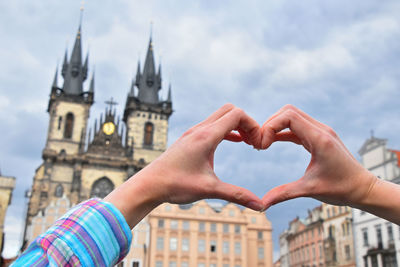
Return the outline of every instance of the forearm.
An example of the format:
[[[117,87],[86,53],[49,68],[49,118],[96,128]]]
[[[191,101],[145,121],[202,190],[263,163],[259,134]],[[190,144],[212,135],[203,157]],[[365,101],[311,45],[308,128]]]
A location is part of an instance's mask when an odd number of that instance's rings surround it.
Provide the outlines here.
[[[154,174],[150,174],[151,170],[150,166],[148,166],[130,178],[123,184],[117,188],[104,198],[104,201],[111,203],[122,213],[131,229],[137,224],[149,213],[161,203],[158,194],[160,184],[155,184],[156,177],[154,177]]]
[[[399,225],[400,225],[400,185],[387,181],[375,177],[374,182],[371,186],[370,190],[366,198],[359,203],[353,206],[355,207],[375,215],[383,218]]]

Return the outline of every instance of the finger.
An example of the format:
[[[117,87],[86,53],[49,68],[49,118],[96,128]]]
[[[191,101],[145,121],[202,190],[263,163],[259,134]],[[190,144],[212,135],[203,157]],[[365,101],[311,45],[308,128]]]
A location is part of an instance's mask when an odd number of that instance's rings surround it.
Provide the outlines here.
[[[236,107],[232,104],[229,103],[225,104],[203,121],[193,127],[194,128],[196,128],[204,125],[209,124],[215,121],[226,114],[227,113],[234,109]]]
[[[264,208],[262,201],[255,194],[248,190],[244,188],[227,183],[221,181],[221,182],[217,184],[211,197],[221,199],[244,206],[257,211],[262,211]]]
[[[277,139],[278,133],[287,128],[299,139],[293,140],[296,144],[299,140],[303,146],[310,151],[311,151],[313,141],[317,140],[318,136],[321,134],[321,130],[315,125],[311,123],[294,110],[289,109],[281,113],[276,116],[263,126],[262,131],[262,140],[261,148],[265,149],[269,147],[272,143],[279,140]],[[288,137],[285,133],[281,137]],[[293,141],[289,139],[288,139],[285,141]]]
[[[280,132],[275,135],[275,141],[285,141],[292,142],[297,144],[302,145],[301,141],[293,132],[289,131],[283,131],[285,132]]]
[[[307,196],[307,192],[304,188],[303,184],[302,179],[296,181],[276,187],[267,192],[262,199],[263,204],[265,208],[266,209],[278,203],[288,200],[300,197]]]
[[[242,136],[238,133],[235,132],[231,132],[226,135],[225,134],[224,140],[227,140],[233,142],[242,142],[243,140]]]
[[[242,110],[238,108],[235,108],[211,124],[213,129],[212,133],[215,139],[219,142],[223,140],[225,136],[229,135],[230,132],[234,130],[238,130],[242,138],[247,142],[255,147],[260,147],[261,143],[261,137],[260,128],[259,124]]]

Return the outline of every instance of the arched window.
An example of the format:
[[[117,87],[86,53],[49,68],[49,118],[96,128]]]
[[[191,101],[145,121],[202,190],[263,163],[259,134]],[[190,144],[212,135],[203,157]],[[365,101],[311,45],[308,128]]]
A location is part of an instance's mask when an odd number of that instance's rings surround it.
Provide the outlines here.
[[[63,196],[63,186],[60,184],[58,184],[55,190],[55,197],[58,197],[59,198]]]
[[[73,127],[74,121],[74,115],[72,113],[68,113],[66,116],[65,126],[64,133],[64,138],[72,138]]]
[[[93,183],[90,197],[94,197],[103,198],[109,194],[114,188],[114,185],[111,180],[106,177],[102,177]]]
[[[144,145],[147,146],[151,146],[153,144],[153,140],[154,126],[151,122],[147,122],[145,125],[144,130]]]

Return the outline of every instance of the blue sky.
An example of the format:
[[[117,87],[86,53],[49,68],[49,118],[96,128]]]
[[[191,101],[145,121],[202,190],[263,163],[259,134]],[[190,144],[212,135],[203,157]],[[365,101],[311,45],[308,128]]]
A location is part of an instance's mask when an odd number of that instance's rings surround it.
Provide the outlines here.
[[[160,94],[166,98],[168,83],[172,84],[173,103],[175,112],[170,119],[169,143],[173,142],[188,128],[203,119],[223,104],[230,102],[244,109],[261,124],[284,104],[294,104],[319,120],[333,127],[354,155],[374,129],[375,136],[388,139],[388,147],[400,149],[400,67],[400,3],[396,1],[345,0],[264,1],[260,0],[238,1],[140,1],[116,0],[112,1],[86,1],[83,19],[83,42],[84,52],[90,51],[90,71],[96,70],[95,104],[92,109],[90,120],[94,121],[105,108],[104,101],[113,96],[119,104],[117,110],[122,115],[126,96],[139,59],[143,62],[149,38],[150,22],[153,21],[153,37],[157,64],[161,61],[163,74],[163,89]],[[16,1],[0,1],[0,122],[2,126],[0,142],[0,165],[2,174],[17,177],[17,185],[8,211],[5,229],[7,235],[5,256],[13,256],[20,242],[25,210],[24,191],[29,188],[35,169],[39,166],[47,132],[48,118],[46,111],[50,89],[56,66],[61,64],[65,49],[71,50],[79,22],[80,1]],[[309,156],[301,147],[286,143],[273,145],[268,151],[255,151],[242,144],[223,143],[217,150],[215,169],[221,179],[248,188],[261,197],[272,187],[300,178],[307,165]],[[266,214],[272,222],[275,256],[278,250],[277,238],[295,216],[306,216],[308,210],[319,204],[316,200],[296,199],[274,206]]]

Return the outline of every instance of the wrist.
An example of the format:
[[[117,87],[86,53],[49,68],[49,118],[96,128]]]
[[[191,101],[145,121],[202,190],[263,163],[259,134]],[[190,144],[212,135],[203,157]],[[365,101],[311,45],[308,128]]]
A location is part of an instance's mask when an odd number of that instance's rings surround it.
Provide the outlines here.
[[[361,194],[361,199],[360,197],[357,201],[350,206],[352,206],[359,209],[366,210],[373,205],[376,201],[375,191],[378,186],[378,184],[382,182],[380,179],[370,172],[366,171],[365,173],[361,174],[360,180],[365,181],[363,186],[358,187],[362,188],[363,192]]]
[[[157,187],[152,180],[153,177],[143,173],[144,169],[143,170],[134,175],[104,198],[104,201],[110,202],[117,208],[118,208],[125,218],[129,226],[132,228],[152,210],[162,203],[157,193]]]

